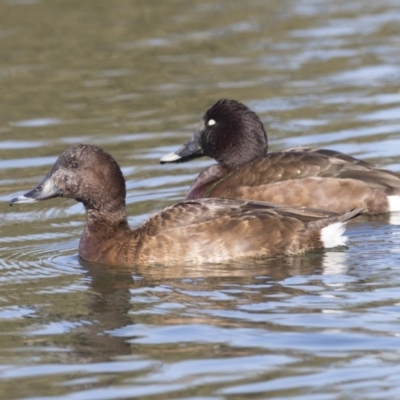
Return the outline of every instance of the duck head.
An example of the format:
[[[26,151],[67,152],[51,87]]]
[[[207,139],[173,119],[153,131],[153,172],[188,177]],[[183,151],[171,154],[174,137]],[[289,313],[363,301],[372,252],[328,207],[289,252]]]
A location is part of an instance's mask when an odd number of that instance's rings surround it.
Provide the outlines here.
[[[268,139],[262,123],[258,116],[245,105],[235,100],[229,99],[220,99],[206,112],[192,138],[184,145],[175,152],[163,156],[160,160],[161,163],[170,163],[185,162],[199,157],[206,156],[213,158],[220,164],[225,167],[234,168],[266,154],[268,150]]]
[[[107,153],[96,146],[83,144],[77,144],[71,146],[62,153],[44,179],[31,190],[23,195],[12,199],[10,205],[21,203],[31,203],[56,197],[72,198],[83,203],[86,209],[117,209],[125,206],[125,181],[121,171],[116,161]]]

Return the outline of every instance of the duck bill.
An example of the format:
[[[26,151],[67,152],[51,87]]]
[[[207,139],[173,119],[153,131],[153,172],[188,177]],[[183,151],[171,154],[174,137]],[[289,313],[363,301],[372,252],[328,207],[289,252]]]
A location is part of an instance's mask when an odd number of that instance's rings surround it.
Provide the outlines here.
[[[186,162],[191,160],[197,158],[205,156],[205,155],[200,145],[200,140],[202,132],[204,128],[204,124],[200,124],[199,128],[196,131],[192,138],[175,152],[170,153],[164,156],[160,160],[160,164],[169,163],[175,163]]]
[[[23,195],[13,198],[10,202],[10,206],[21,203],[33,203],[42,200],[50,199],[51,198],[60,196],[61,192],[56,186],[53,179],[51,171],[42,181],[31,190]]]

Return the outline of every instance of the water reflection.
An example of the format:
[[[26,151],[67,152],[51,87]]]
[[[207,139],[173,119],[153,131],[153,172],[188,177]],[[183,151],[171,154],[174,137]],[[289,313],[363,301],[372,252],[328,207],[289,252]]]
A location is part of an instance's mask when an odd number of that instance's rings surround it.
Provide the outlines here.
[[[286,302],[290,296],[306,295],[305,291],[294,286],[302,286],[298,278],[308,281],[311,275],[315,279],[322,274],[338,273],[337,269],[333,270],[333,262],[340,259],[342,263],[339,267],[344,268],[345,253],[335,252],[317,252],[306,257],[296,257],[286,258],[278,263],[271,259],[258,264],[193,266],[189,267],[162,268],[155,270],[132,271],[92,264],[80,261],[85,274],[84,282],[90,287],[87,296],[85,317],[75,327],[70,322],[68,327],[61,320],[30,331],[30,336],[57,335],[56,328],[72,332],[73,338],[73,349],[71,355],[81,362],[96,362],[105,361],[118,356],[135,354],[125,334],[138,324],[143,328],[144,321],[148,324],[164,325],[168,321],[177,324],[193,323],[205,325],[219,325],[215,317],[216,309],[220,311],[231,319],[235,316],[230,311],[232,303],[236,303],[242,297],[250,304],[265,304],[266,308],[253,308],[259,311],[278,309],[280,301]],[[240,326],[246,312],[252,309],[241,306],[238,311],[237,323],[230,322],[230,326]],[[194,299],[196,307],[199,301],[203,303],[204,308],[201,313],[191,304]],[[263,324],[267,323],[264,316],[260,316]],[[169,339],[176,341],[176,337],[172,334]],[[207,310],[213,309],[211,315]],[[160,343],[165,343],[165,337]],[[130,332],[128,337],[133,338]]]

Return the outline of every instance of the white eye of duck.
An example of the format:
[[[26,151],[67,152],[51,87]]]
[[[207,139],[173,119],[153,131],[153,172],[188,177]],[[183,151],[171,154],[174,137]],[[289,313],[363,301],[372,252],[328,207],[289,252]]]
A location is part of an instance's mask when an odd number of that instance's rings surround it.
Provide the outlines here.
[[[212,126],[216,124],[216,121],[213,119],[209,119],[211,120],[208,120],[207,124],[208,126]]]

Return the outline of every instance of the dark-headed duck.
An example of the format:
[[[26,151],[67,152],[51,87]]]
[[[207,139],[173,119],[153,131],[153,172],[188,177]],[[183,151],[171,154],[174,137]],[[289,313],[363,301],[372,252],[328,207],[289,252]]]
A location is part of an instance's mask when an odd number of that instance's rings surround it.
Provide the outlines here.
[[[58,197],[72,198],[84,204],[87,219],[79,245],[79,256],[86,261],[119,266],[139,266],[156,264],[171,265],[190,263],[221,263],[236,259],[259,258],[276,255],[288,255],[302,253],[308,250],[345,244],[346,238],[342,236],[345,222],[359,214],[361,210],[354,210],[341,215],[309,209],[283,206],[279,207],[257,202],[225,199],[205,199],[181,202],[159,211],[133,231],[128,225],[125,206],[125,180],[119,166],[112,156],[94,145],[78,144],[70,147],[61,155],[45,178],[34,188],[22,196],[12,199],[10,204],[33,202]]]
[[[186,200],[208,197],[220,197],[248,199],[295,206],[313,207],[341,213],[352,208],[363,208],[365,213],[373,214],[400,211],[400,176],[390,171],[376,168],[371,164],[342,153],[324,149],[299,148],[267,154],[268,146],[267,136],[262,123],[256,113],[240,102],[228,99],[223,99],[218,101],[205,113],[197,130],[192,138],[178,150],[161,158],[161,163],[186,161],[203,156],[213,157],[218,163],[207,168],[197,177],[186,196]]]

